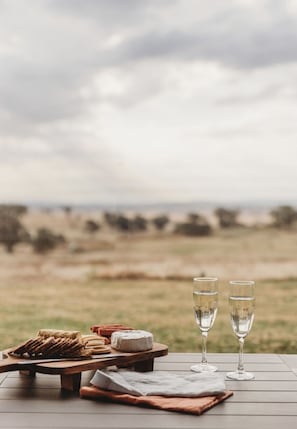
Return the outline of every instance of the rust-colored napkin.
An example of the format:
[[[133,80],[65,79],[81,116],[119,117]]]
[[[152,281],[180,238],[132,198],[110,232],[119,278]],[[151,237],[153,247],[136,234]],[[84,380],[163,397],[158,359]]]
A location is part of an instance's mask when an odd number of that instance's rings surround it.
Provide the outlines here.
[[[233,391],[227,391],[221,395],[215,396],[193,397],[174,397],[158,396],[154,395],[150,396],[135,396],[130,394],[104,390],[94,386],[85,386],[80,388],[80,394],[81,398],[107,401],[114,402],[160,409],[168,411],[172,411],[199,415],[233,395]]]

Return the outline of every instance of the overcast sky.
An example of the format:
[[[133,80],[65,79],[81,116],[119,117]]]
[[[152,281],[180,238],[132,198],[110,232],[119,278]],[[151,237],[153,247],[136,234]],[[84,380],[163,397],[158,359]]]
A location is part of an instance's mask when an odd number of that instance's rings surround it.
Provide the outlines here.
[[[186,201],[226,201],[267,200],[296,201],[297,161],[297,1],[281,0],[83,0],[0,0],[0,202],[52,202],[63,204],[107,203],[111,204]]]

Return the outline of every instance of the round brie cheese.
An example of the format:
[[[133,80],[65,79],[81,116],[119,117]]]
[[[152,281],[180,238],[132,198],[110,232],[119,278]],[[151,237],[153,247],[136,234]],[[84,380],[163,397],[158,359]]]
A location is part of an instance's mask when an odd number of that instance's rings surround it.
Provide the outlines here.
[[[111,338],[111,347],[119,351],[126,352],[137,352],[146,351],[152,349],[153,345],[153,335],[149,332],[141,330],[129,330],[125,331],[117,331],[112,333]]]

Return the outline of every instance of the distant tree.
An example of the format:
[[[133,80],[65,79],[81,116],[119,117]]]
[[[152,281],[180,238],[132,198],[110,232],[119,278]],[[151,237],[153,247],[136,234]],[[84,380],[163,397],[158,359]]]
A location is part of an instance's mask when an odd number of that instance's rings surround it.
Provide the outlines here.
[[[221,207],[216,209],[214,213],[218,220],[219,226],[222,228],[230,228],[234,227],[239,226],[239,224],[237,220],[239,214],[239,210],[234,210],[223,208],[222,209]]]
[[[27,213],[28,211],[28,210],[27,206],[19,204],[0,204],[0,213],[4,213],[11,216],[18,217],[19,217]]]
[[[122,214],[120,214],[116,216],[115,222],[115,226],[119,231],[124,232],[129,232],[133,231],[133,222],[126,216]]]
[[[88,233],[92,233],[97,232],[100,228],[100,224],[97,222],[91,219],[89,219],[85,221],[85,229]]]
[[[116,226],[117,220],[117,215],[113,213],[109,212],[105,212],[103,215],[104,222],[109,226],[113,228]]]
[[[65,215],[70,216],[72,212],[72,207],[67,205],[65,206],[63,206],[62,209],[64,211]]]
[[[21,242],[29,241],[29,234],[16,215],[14,215],[9,211],[0,209],[0,241],[6,248],[7,252],[12,253],[15,245]]]
[[[273,225],[279,228],[290,228],[297,219],[297,211],[292,207],[288,205],[284,205],[276,208],[271,211],[270,213],[273,219]]]
[[[132,220],[132,230],[136,232],[141,231],[145,231],[147,228],[147,220],[144,216],[137,214]]]
[[[211,235],[212,231],[211,225],[207,224],[198,224],[187,222],[183,223],[178,223],[176,224],[174,232],[178,234],[189,236],[207,236]]]
[[[143,215],[137,214],[131,218],[121,213],[115,213],[105,212],[103,215],[104,221],[107,225],[111,227],[116,229],[121,232],[133,232],[144,231],[147,229],[147,225],[148,221]]]
[[[151,221],[155,228],[160,231],[165,229],[166,226],[169,222],[170,221],[168,216],[166,215],[157,215],[159,216],[155,216]]]
[[[212,231],[212,229],[210,225],[207,221],[205,217],[199,214],[190,214],[187,216],[187,220],[186,222],[176,223],[174,233],[190,236],[207,236],[211,235]]]
[[[198,213],[188,213],[187,218],[188,222],[192,224],[205,224],[206,221],[205,217]]]
[[[60,244],[65,242],[66,241],[64,236],[60,234],[56,234],[54,233],[50,230],[46,228],[39,228],[35,237],[33,237],[31,241],[32,243],[33,248],[36,253],[45,253],[55,248]]]

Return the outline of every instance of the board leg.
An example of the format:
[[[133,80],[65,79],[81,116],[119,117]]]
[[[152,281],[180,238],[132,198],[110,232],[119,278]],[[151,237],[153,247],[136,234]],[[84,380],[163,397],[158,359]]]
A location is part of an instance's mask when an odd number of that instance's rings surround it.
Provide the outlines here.
[[[19,373],[22,375],[33,377],[35,377],[36,373],[36,371],[32,369],[27,369],[29,370],[19,370]]]
[[[154,365],[154,359],[147,359],[149,360],[140,361],[135,363],[134,365],[134,369],[139,372],[144,372],[153,371]]]
[[[81,382],[81,373],[78,373],[74,374],[62,374],[60,375],[61,381],[61,388],[69,391],[78,392],[80,388]]]

